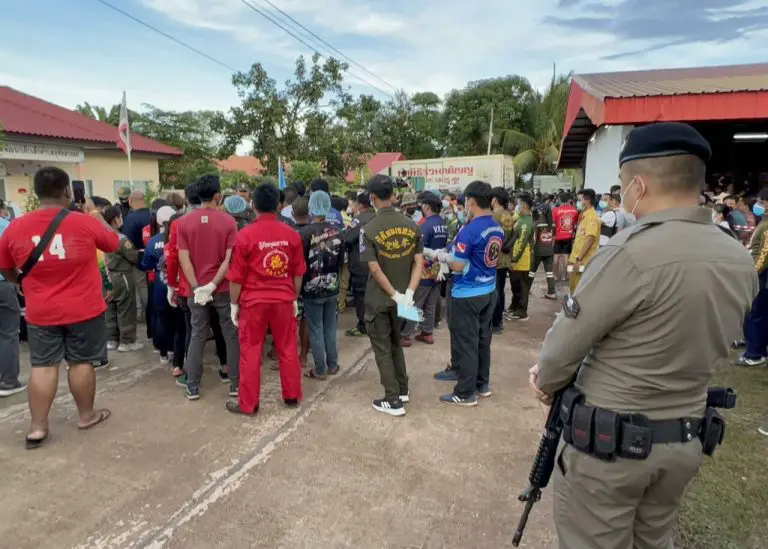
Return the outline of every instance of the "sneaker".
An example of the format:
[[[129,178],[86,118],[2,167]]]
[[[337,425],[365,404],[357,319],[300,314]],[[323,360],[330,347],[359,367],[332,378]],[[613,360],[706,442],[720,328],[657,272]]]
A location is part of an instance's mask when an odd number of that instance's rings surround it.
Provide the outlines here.
[[[402,403],[406,403],[410,402],[410,391],[406,391],[405,393],[400,395],[399,398]]]
[[[434,379],[441,381],[458,381],[458,373],[454,368],[447,367],[447,368],[438,372],[433,375]]]
[[[463,398],[458,396],[454,394],[448,394],[440,397],[439,401],[447,403],[466,407],[470,407],[477,406],[478,402],[477,400],[477,396],[473,394],[469,397]]]
[[[188,379],[186,374],[183,374],[175,379],[175,383],[179,386],[186,388]]]
[[[402,337],[401,340],[401,347],[406,348],[411,347],[412,345],[411,339],[408,337]]]
[[[415,340],[429,345],[433,345],[434,343],[434,339],[432,334],[429,334],[422,332],[421,333],[416,336],[415,335]]]
[[[234,383],[230,383],[228,395],[235,398],[239,397],[239,385]]]
[[[104,360],[106,361],[97,361],[93,363],[94,370],[99,370],[107,368],[111,365],[110,364],[108,360]]]
[[[544,298],[551,300],[555,300],[557,299],[557,295],[555,294],[545,294]]]
[[[376,411],[393,416],[404,416],[406,412],[403,402],[399,399],[395,402],[390,402],[384,399],[378,399],[373,401],[373,407]]]
[[[161,366],[166,366],[170,364],[170,359],[167,355],[165,356],[160,355],[160,362]]]
[[[292,399],[284,399],[284,403],[285,405],[290,407],[294,407],[298,406],[299,402],[299,400],[295,398],[290,398]]]
[[[514,321],[519,322],[527,322],[529,319],[528,315],[522,316],[523,315],[513,318]]]
[[[107,344],[107,350],[112,351],[113,351],[117,350],[119,345],[118,342],[114,341],[108,341]]]
[[[768,436],[768,425],[763,425],[758,428],[758,432],[763,435],[766,436]]]
[[[747,345],[746,344],[744,340],[734,340],[731,344],[731,349],[736,349],[743,348]]]
[[[439,330],[442,329],[442,322],[435,322],[434,327],[435,330]]]
[[[229,377],[228,372],[224,372],[221,368],[218,371],[218,378],[221,383],[229,383],[230,381]]]
[[[366,337],[367,335],[368,334],[362,331],[357,328],[353,328],[355,329],[346,330],[345,335],[349,337]]]
[[[155,354],[161,354],[161,351],[159,349],[155,348],[154,347],[152,351],[154,355]]]
[[[477,388],[477,395],[483,398],[487,398],[491,396],[492,394],[489,384],[483,384]]]
[[[4,381],[0,383],[0,397],[8,397],[18,393],[22,392],[27,389],[27,385],[18,381],[14,382],[15,383]]]
[[[117,352],[133,352],[140,351],[144,349],[144,343],[134,342],[136,343],[124,344],[120,344],[117,348]]]
[[[494,326],[496,327],[492,327],[492,333],[495,334],[500,334],[504,332],[504,330],[503,326]]]
[[[750,367],[762,366],[766,364],[767,360],[766,357],[754,358],[749,358],[742,355],[735,361],[735,364],[739,366]]]
[[[256,406],[253,413],[247,413],[243,411],[240,407],[239,403],[235,401],[226,401],[226,409],[230,412],[234,414],[252,416],[257,414],[258,410],[258,406]]]
[[[200,398],[199,389],[198,387],[188,386],[185,390],[185,397],[189,400],[197,400]]]
[[[520,318],[520,317],[519,313],[515,312],[508,312],[503,316],[508,320],[516,320]]]

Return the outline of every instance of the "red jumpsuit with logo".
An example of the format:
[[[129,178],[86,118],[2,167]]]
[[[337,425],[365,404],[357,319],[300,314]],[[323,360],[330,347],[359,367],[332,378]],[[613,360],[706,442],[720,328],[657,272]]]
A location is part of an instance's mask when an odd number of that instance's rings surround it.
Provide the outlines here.
[[[259,405],[262,355],[267,329],[271,332],[279,361],[283,399],[302,399],[301,381],[302,375],[298,352],[298,324],[294,312],[293,302],[297,299],[294,278],[303,276],[306,270],[302,242],[297,232],[285,223],[277,220],[275,214],[260,213],[256,221],[239,231],[227,277],[231,282],[241,285],[239,323],[240,357],[239,404],[244,413],[253,413]]]

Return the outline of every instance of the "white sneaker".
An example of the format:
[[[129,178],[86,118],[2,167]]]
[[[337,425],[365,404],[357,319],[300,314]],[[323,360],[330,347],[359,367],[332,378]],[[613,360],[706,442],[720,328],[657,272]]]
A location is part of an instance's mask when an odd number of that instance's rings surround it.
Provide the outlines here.
[[[144,344],[136,342],[137,343],[123,344],[119,345],[117,349],[118,352],[130,352],[139,351],[144,348]]]
[[[161,356],[160,359],[160,363],[162,366],[166,366],[170,364],[170,357],[166,356],[166,357]]]
[[[107,350],[112,351],[114,351],[118,349],[118,342],[114,341],[108,341],[107,346]]]

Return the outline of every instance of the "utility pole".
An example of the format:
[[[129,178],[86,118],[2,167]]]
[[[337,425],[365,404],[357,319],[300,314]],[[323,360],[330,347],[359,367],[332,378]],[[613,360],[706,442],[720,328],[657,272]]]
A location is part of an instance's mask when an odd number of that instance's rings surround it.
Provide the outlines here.
[[[489,134],[488,140],[487,155],[489,155],[490,157],[491,151],[491,145],[493,137],[493,130],[494,114],[494,110],[492,106],[491,113],[490,121]]]

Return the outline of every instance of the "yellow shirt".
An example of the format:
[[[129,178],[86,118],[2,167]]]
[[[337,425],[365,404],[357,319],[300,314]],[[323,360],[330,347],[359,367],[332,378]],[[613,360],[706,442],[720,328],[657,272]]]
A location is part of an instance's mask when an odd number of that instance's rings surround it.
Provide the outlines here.
[[[572,252],[569,259],[570,263],[575,263],[579,257],[583,257],[582,264],[586,265],[596,253],[599,248],[599,241],[601,225],[600,219],[597,212],[593,207],[581,213],[573,245]],[[584,252],[587,237],[593,236],[592,245],[588,251]]]

